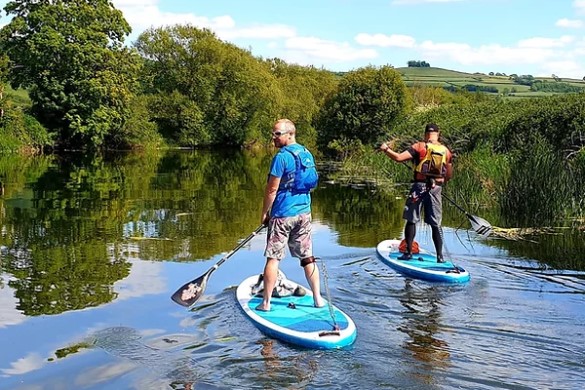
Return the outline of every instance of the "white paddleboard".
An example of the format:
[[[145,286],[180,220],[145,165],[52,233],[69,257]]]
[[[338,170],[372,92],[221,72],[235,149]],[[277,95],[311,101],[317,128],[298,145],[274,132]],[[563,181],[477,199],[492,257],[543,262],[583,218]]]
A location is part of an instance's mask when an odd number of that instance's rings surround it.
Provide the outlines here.
[[[337,307],[326,302],[325,306],[320,308],[314,307],[313,297],[310,290],[291,280],[286,280],[286,284],[290,287],[290,291],[296,290],[299,285],[306,295],[300,296],[291,293],[289,296],[271,297],[271,311],[260,311],[255,309],[262,301],[262,296],[258,289],[259,275],[253,275],[241,282],[236,291],[237,300],[245,315],[259,329],[265,334],[288,343],[308,348],[319,349],[331,349],[340,348],[350,345],[355,341],[357,334],[356,326],[351,318]]]
[[[401,260],[397,259],[403,254],[399,250],[400,240],[384,240],[377,245],[377,253],[381,260],[395,270],[404,275],[414,278],[435,282],[458,283],[464,283],[470,280],[470,275],[466,270],[450,261],[446,261],[438,264],[436,256],[420,248],[420,253],[412,255],[412,259],[408,260]]]

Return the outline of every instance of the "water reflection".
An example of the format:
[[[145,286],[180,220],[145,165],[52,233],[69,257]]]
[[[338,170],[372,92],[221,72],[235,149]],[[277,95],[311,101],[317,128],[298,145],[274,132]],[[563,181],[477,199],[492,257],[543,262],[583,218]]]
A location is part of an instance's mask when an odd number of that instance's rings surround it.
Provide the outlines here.
[[[278,375],[278,371],[281,367],[281,363],[278,357],[274,351],[274,340],[268,339],[262,339],[257,342],[262,346],[261,350],[261,354],[264,359],[267,377],[274,377]]]
[[[310,357],[311,353],[301,353],[288,358],[279,356],[277,344],[280,345],[277,341],[270,339],[263,338],[257,342],[261,345],[260,355],[261,353],[264,363],[265,371],[262,377],[266,381],[265,388],[303,388],[308,385],[318,372],[318,367],[317,360]],[[280,346],[283,351],[285,349]]]
[[[5,189],[0,201],[0,243],[2,251],[2,270],[13,277],[6,284],[16,292],[18,310],[29,316],[52,314],[98,306],[114,300],[119,296],[112,286],[130,275],[132,259],[186,261],[205,260],[228,250],[230,245],[254,229],[258,218],[269,155],[235,151],[209,152],[184,152],[171,151],[147,154],[123,154],[92,158],[72,155],[62,159],[52,156],[29,157],[0,156],[0,176]],[[314,217],[336,230],[338,243],[346,246],[372,248],[381,239],[400,236],[403,224],[400,213],[403,202],[371,188],[332,187],[323,185],[314,194]],[[585,241],[579,231],[567,231],[563,234],[539,236],[539,244],[490,241],[515,253],[530,256],[562,269],[583,269],[582,254],[585,250]],[[458,225],[463,217],[446,209],[446,224]]]
[[[424,288],[414,286],[411,279],[406,279],[403,294],[398,297],[405,310],[402,313],[403,323],[397,328],[409,336],[404,343],[405,351],[410,351],[413,357],[422,364],[413,373],[419,383],[432,384],[438,384],[433,371],[445,369],[450,365],[449,358],[450,358],[449,347],[445,339],[441,335],[444,329],[441,323],[441,305],[442,307],[441,287],[431,285]]]
[[[228,157],[221,153],[160,153],[147,156],[127,155],[92,159],[76,158],[61,159],[41,157],[22,160],[18,157],[0,157],[0,176],[6,179],[6,195],[0,199],[1,216],[0,243],[2,247],[2,269],[15,277],[7,283],[15,290],[19,310],[28,315],[53,314],[102,305],[118,298],[112,284],[129,276],[133,259],[150,260],[185,260],[206,259],[226,250],[226,241],[234,242],[255,225],[263,177],[259,169],[267,157],[236,153]]]

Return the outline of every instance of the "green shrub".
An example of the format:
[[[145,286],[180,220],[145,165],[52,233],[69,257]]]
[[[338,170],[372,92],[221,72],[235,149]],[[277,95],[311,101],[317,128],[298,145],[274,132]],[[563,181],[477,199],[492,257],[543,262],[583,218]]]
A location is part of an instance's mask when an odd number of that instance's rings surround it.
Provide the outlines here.
[[[410,96],[400,74],[390,66],[385,66],[378,68],[371,66],[349,72],[340,80],[338,90],[327,99],[316,121],[320,145],[326,146],[336,139],[358,140],[365,145],[370,145],[377,142],[388,133],[391,128],[410,110],[412,103]]]

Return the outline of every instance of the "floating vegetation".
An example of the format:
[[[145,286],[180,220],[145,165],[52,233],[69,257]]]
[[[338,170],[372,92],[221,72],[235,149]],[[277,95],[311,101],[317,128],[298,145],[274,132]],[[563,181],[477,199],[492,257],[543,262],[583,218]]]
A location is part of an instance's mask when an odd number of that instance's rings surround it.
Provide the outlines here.
[[[530,239],[531,236],[544,235],[562,235],[564,230],[571,229],[570,227],[549,227],[527,228],[503,228],[494,226],[493,229],[492,235],[501,238],[509,240],[519,241],[523,240],[524,241],[537,242]]]

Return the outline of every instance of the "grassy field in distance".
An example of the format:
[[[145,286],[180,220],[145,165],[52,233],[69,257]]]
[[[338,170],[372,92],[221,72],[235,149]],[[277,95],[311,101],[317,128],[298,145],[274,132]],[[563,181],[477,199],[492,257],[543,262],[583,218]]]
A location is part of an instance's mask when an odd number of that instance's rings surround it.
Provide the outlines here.
[[[488,87],[497,88],[498,93],[512,93],[519,97],[545,96],[551,93],[529,91],[530,87],[526,85],[517,84],[510,79],[510,75],[500,76],[484,74],[485,73],[467,73],[447,69],[431,67],[401,67],[395,69],[402,74],[405,83],[409,86],[417,85],[424,86],[431,86],[444,87],[449,86],[462,87],[466,85],[473,85],[481,87]],[[585,88],[585,81],[581,80],[566,78],[559,78],[558,81],[579,87]],[[552,77],[536,77],[533,79],[551,82],[556,82]]]

